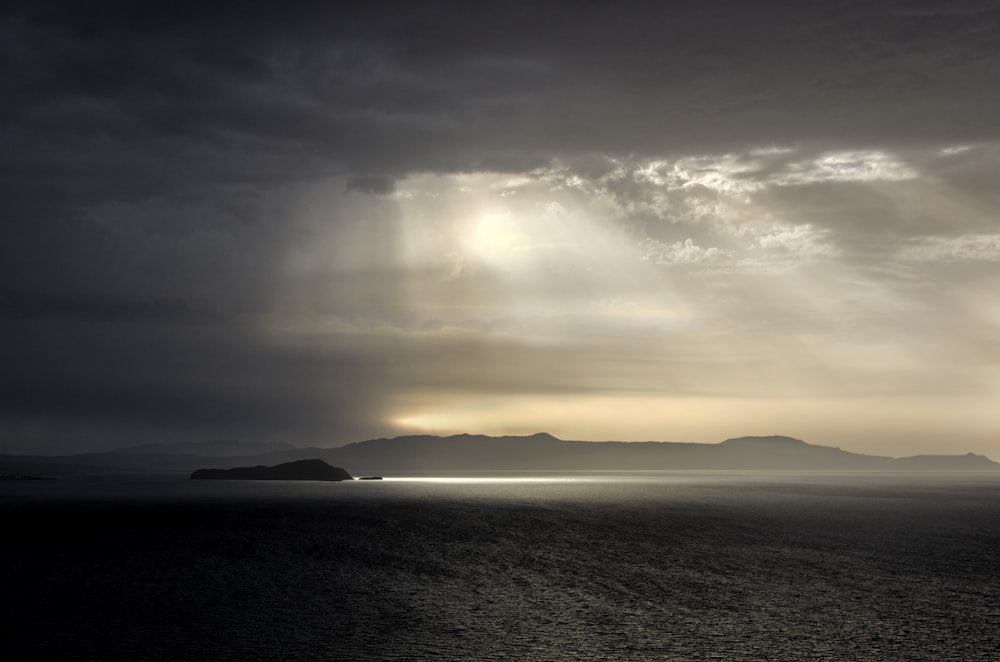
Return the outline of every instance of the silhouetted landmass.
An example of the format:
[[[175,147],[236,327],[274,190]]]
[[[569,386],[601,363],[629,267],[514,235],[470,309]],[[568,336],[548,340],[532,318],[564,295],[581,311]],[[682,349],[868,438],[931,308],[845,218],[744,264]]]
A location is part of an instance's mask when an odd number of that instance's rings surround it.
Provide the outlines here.
[[[1000,465],[981,455],[923,455],[899,458],[852,453],[835,447],[815,445],[787,436],[754,436],[734,438],[715,444],[651,441],[643,442],[593,442],[561,440],[544,432],[532,435],[496,437],[462,434],[445,437],[422,435],[375,439],[329,448],[305,448],[283,447],[270,452],[245,455],[218,456],[163,452],[156,446],[99,453],[52,457],[26,456],[0,456],[0,472],[51,475],[79,473],[188,473],[199,468],[270,466],[313,458],[364,475],[406,474],[429,475],[444,472],[697,470],[899,471],[999,471]],[[179,445],[180,450],[197,449],[198,444]],[[259,448],[253,444],[243,446],[236,443],[232,448]]]
[[[897,468],[913,470],[947,470],[952,471],[994,469],[1000,466],[981,455],[969,453],[963,455],[946,456],[930,455],[920,455],[895,459]]]
[[[1000,465],[982,456],[928,456],[917,463],[910,458],[897,458],[864,455],[781,436],[735,438],[716,444],[657,442],[598,442],[564,441],[544,433],[523,437],[490,437],[478,435],[457,435],[448,437],[410,436],[360,442],[333,449],[308,449],[311,454],[359,472],[429,474],[438,472],[497,471],[705,470],[896,471],[901,470],[1000,470]]]
[[[338,467],[334,467],[319,459],[305,459],[269,467],[265,466],[245,467],[226,469],[198,469],[191,474],[191,479],[279,480],[332,481],[352,480],[352,476],[344,470]]]

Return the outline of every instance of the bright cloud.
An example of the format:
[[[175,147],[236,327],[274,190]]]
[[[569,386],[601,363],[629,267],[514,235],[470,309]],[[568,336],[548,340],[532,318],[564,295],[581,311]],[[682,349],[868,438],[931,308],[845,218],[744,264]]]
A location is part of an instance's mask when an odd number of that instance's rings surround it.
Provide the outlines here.
[[[900,256],[903,260],[922,262],[961,261],[1000,262],[1000,233],[989,235],[964,235],[950,238],[936,237],[927,237],[914,240],[900,250]]]

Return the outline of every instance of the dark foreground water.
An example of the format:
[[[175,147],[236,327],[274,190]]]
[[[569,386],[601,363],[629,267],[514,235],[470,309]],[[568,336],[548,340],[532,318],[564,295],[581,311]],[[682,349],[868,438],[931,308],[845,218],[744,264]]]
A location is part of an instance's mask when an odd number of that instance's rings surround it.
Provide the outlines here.
[[[199,482],[179,480],[59,481],[0,485],[3,659],[144,660],[622,659],[700,659],[1000,660],[1000,481],[993,477],[749,476],[734,474],[634,474],[524,480],[387,481],[320,484]]]

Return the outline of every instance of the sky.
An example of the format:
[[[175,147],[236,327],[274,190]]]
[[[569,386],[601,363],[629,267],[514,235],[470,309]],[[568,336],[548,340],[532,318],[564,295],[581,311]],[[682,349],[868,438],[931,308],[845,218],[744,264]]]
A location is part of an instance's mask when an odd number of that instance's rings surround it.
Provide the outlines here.
[[[102,450],[145,443],[232,439],[329,446],[381,436],[421,433],[526,434],[544,430],[562,438],[712,442],[743,435],[778,433],[870,454],[977,453],[1000,456],[1000,2],[708,2],[370,2],[346,9],[338,3],[4,3],[0,27],[0,452],[48,454]]]

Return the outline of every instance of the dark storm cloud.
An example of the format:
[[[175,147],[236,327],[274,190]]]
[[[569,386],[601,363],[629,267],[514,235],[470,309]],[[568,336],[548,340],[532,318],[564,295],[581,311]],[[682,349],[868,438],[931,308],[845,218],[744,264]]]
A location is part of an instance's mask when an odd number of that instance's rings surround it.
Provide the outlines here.
[[[262,6],[106,5],[68,4],[9,11],[0,34],[4,66],[3,190],[15,212],[152,196],[219,196],[226,185],[268,186],[336,172],[402,173],[422,170],[525,169],[562,155],[713,150],[778,142],[891,143],[936,140],[975,140],[994,136],[999,94],[990,82],[997,65],[997,12],[988,5],[927,15],[908,3],[832,3],[821,9],[775,4],[733,7],[730,3],[650,3],[612,11],[602,4],[557,3],[469,8],[455,3],[402,3],[347,10],[318,5],[280,14]]]
[[[112,186],[115,195],[192,185],[200,179],[270,182],[328,168],[388,172],[473,168],[482,165],[519,167],[527,160],[584,151],[656,153],[792,141],[882,142],[979,139],[996,134],[992,118],[1000,93],[988,83],[997,64],[997,10],[989,5],[967,5],[964,11],[925,13],[912,3],[834,3],[803,9],[799,3],[744,6],[712,2],[631,4],[615,11],[600,3],[538,3],[469,8],[465,3],[397,3],[344,9],[319,5],[285,13],[254,5],[211,9],[200,6],[111,6],[98,13],[85,4],[8,14],[4,32],[7,138],[20,154],[17,165],[39,173],[86,163],[95,189],[112,185],[101,174],[127,177]]]
[[[999,11],[996,3],[851,2],[825,4],[688,2],[611,4],[592,2],[490,3],[445,2],[264,4],[244,3],[8,3],[0,14],[0,312],[5,366],[2,389],[6,447],[81,435],[110,444],[128,434],[285,434],[303,442],[372,428],[386,405],[379,353],[325,355],[316,347],[293,359],[259,330],[275,311],[302,314],[324,310],[361,318],[375,306],[407,304],[398,265],[383,266],[384,279],[340,273],[355,263],[378,266],[391,260],[398,215],[390,206],[369,208],[351,198],[389,198],[406,174],[422,172],[529,171],[559,158],[587,177],[602,177],[613,169],[607,156],[719,152],[791,142],[809,151],[876,145],[901,150],[914,145],[996,140]],[[991,196],[981,163],[996,157],[975,151],[927,165],[954,189]],[[818,213],[831,189],[801,187],[772,193],[783,207]],[[296,248],[328,226],[334,239],[325,255],[296,255]],[[857,225],[889,205],[879,197],[851,196]],[[305,212],[301,200],[329,184],[336,193]],[[810,221],[844,229],[841,217]],[[776,173],[786,165],[777,156],[766,166]]]
[[[346,191],[356,191],[364,193],[383,195],[388,194],[393,192],[395,188],[395,182],[393,178],[384,176],[374,175],[357,175],[348,180],[346,187]]]
[[[234,432],[246,440],[292,439],[304,443],[332,444],[348,441],[379,427],[382,403],[374,386],[383,376],[379,357],[324,351],[304,351],[263,342],[235,320],[213,324],[169,323],[160,318],[87,317],[82,320],[74,309],[75,319],[51,316],[4,320],[4,340],[0,352],[6,372],[0,390],[0,430],[9,451],[30,452],[35,441],[41,450],[71,450],[78,440],[92,447],[108,448],[146,438],[172,441],[190,436],[202,438]]]
[[[75,319],[109,322],[125,321],[192,322],[204,320],[205,316],[192,309],[182,301],[161,298],[148,301],[118,301],[70,297],[64,294],[33,296],[0,294],[0,318],[25,319],[35,320],[44,318]]]

